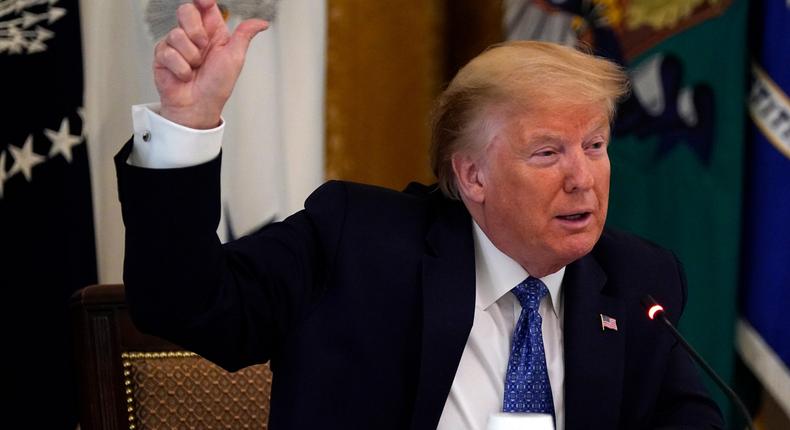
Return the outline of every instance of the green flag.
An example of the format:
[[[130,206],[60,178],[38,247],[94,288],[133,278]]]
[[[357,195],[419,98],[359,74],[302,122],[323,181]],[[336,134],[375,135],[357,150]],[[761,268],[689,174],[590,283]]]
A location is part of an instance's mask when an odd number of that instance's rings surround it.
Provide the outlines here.
[[[651,22],[640,37],[659,41],[654,45],[624,60],[634,84],[633,96],[621,107],[610,152],[612,171],[609,224],[638,234],[674,251],[684,264],[689,286],[687,306],[681,324],[681,331],[725,380],[731,380],[733,364],[733,330],[736,313],[736,287],[738,282],[743,139],[745,114],[746,1],[710,1],[673,24],[679,30],[671,33],[668,20]],[[711,382],[709,389],[727,417],[730,406],[724,395]]]

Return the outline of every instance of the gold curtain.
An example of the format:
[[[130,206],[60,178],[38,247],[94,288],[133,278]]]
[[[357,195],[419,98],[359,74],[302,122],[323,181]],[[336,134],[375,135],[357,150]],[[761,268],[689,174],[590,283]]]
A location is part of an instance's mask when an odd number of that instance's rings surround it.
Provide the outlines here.
[[[498,1],[444,0],[401,0],[397,1],[329,0],[328,9],[327,83],[326,102],[326,170],[328,179],[343,179],[401,189],[411,180],[432,184],[434,179],[429,167],[428,152],[430,141],[429,115],[435,98],[458,67],[486,46],[501,39],[501,7]]]

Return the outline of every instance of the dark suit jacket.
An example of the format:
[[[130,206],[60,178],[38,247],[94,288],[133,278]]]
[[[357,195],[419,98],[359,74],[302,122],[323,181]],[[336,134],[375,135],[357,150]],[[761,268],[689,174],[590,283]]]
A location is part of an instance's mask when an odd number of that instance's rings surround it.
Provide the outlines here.
[[[343,428],[376,429],[431,429],[437,426],[472,324],[475,295],[475,270],[471,217],[461,203],[444,198],[436,189],[414,185],[402,193],[369,186],[340,182],[328,182],[307,198],[305,209],[250,236],[222,246],[214,234],[220,217],[219,158],[196,167],[160,170],[137,168],[126,164],[131,142],[116,157],[120,196],[126,228],[125,283],[132,316],[140,329],[173,340],[230,370],[269,360],[274,373],[270,422],[271,429]],[[719,412],[701,387],[693,364],[671,336],[646,318],[638,300],[648,292],[664,304],[671,319],[677,322],[685,301],[685,279],[673,254],[626,234],[607,229],[592,253],[569,265],[563,281],[566,429],[643,429],[666,426],[721,427]],[[600,314],[617,318],[618,331],[602,330]]]

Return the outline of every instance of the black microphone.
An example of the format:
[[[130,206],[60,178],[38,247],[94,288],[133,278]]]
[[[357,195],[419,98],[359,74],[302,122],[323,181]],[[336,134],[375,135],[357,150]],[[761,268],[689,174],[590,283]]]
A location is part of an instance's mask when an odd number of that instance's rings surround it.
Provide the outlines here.
[[[658,320],[662,321],[673,335],[690,355],[714,381],[737,407],[745,420],[749,430],[754,430],[750,416],[747,409],[735,392],[727,385],[684,338],[669,320],[665,314],[663,306],[657,303],[651,295],[647,295],[642,298],[641,303],[643,307],[647,310],[648,317],[652,320]]]

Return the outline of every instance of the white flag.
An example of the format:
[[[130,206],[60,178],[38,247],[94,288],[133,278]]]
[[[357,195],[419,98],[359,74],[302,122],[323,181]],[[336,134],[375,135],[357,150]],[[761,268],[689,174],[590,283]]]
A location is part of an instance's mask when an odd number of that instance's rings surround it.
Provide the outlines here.
[[[237,237],[259,228],[265,222],[280,219],[301,208],[304,199],[323,180],[326,11],[325,1],[305,0],[280,1],[277,17],[270,29],[256,37],[251,44],[246,63],[233,94],[223,113],[226,123],[223,146],[222,188],[223,200],[222,220],[218,232],[224,241],[231,231]],[[112,157],[132,134],[130,106],[159,100],[153,83],[152,66],[154,42],[144,19],[147,0],[118,1],[81,0],[85,71],[85,119],[90,148],[99,271],[99,282],[106,283],[122,281],[123,232]],[[236,20],[231,18],[229,25],[234,26]]]

